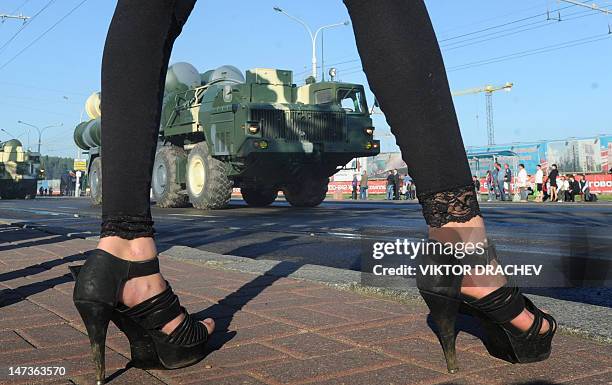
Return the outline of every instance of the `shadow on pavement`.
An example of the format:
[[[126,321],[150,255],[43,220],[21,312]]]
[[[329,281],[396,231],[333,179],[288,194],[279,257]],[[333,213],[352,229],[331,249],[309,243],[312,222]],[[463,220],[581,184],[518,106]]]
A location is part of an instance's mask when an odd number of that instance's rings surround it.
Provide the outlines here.
[[[0,291],[0,308],[20,302],[26,299],[30,296],[50,289],[57,285],[72,281],[72,277],[68,272],[66,274],[41,281],[37,281],[11,289],[4,289]],[[47,261],[16,270],[3,273],[0,273],[0,282],[4,282],[19,278],[32,277],[40,273],[47,271],[53,267],[73,262],[86,260],[84,254],[75,254],[65,257]]]
[[[219,349],[233,338],[237,333],[234,331],[229,331],[234,315],[267,288],[271,286],[277,281],[282,278],[287,277],[292,273],[299,269],[299,265],[289,262],[280,262],[271,269],[243,285],[235,291],[219,301],[218,303],[192,315],[197,319],[203,319],[211,316],[215,317],[216,329],[212,335],[208,345],[209,354],[214,351]]]

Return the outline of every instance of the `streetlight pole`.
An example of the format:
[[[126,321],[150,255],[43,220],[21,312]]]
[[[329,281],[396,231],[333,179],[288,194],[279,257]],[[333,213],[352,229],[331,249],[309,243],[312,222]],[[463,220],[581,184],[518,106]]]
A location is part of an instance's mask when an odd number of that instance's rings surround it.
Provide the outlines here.
[[[302,20],[296,17],[289,14],[279,7],[276,6],[272,8],[276,11],[283,14],[304,26],[308,33],[311,39],[312,47],[312,59],[311,57],[312,65],[312,76],[315,80],[317,76],[317,69],[316,46],[316,40],[319,33],[325,29],[330,28],[341,26],[345,26],[349,25],[349,21],[344,21],[344,22],[325,25],[317,29],[314,34],[308,24]]]
[[[40,155],[42,133],[46,130],[46,129],[54,127],[59,127],[63,126],[63,122],[58,125],[51,125],[43,127],[42,129],[34,125],[19,120],[18,123],[31,127],[35,128],[37,130],[38,134],[38,151],[37,151]]]

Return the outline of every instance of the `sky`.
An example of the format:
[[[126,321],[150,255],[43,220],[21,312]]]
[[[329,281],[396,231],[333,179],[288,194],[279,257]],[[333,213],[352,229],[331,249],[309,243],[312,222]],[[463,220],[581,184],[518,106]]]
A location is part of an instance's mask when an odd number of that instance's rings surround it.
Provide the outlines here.
[[[442,49],[452,91],[514,82],[511,92],[496,92],[493,96],[496,143],[506,143],[612,134],[612,116],[610,112],[612,91],[612,16],[557,0],[426,0],[427,5]],[[100,88],[100,65],[104,40],[117,1],[99,0],[0,0],[0,13],[38,15],[24,26],[19,20],[6,20],[0,24],[0,127],[15,136],[35,150],[38,136],[35,130],[16,122],[20,120],[39,127],[63,125],[46,129],[42,137],[42,154],[76,157],[77,149],[72,138],[73,129],[80,119],[87,119],[83,111],[85,99]],[[346,9],[340,0],[233,0],[199,0],[173,51],[171,62],[187,61],[203,72],[227,63],[243,70],[260,67],[294,70],[294,82],[300,85],[309,73],[311,57],[311,41],[304,27],[272,8],[277,5],[294,16],[302,19],[313,28],[349,20]],[[331,64],[336,68],[339,80],[367,84],[359,62],[351,25],[326,30],[324,38],[324,59],[326,72]],[[478,93],[454,98],[464,142],[467,146],[487,144],[485,94]],[[383,151],[395,151],[396,147],[383,114],[373,116]],[[588,1],[612,9],[612,1]],[[9,139],[9,135],[0,130],[0,141]],[[321,40],[317,44],[319,64],[321,60]],[[368,90],[368,103],[372,105],[373,95]]]

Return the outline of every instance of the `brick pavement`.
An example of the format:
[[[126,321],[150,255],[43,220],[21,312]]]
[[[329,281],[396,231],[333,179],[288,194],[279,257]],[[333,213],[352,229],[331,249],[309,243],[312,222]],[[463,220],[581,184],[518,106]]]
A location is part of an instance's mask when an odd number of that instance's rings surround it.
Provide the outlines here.
[[[478,332],[462,319],[458,343],[461,371],[455,375],[447,374],[439,345],[427,322],[427,309],[420,304],[408,305],[338,290],[316,283],[211,268],[161,256],[162,271],[189,310],[202,318],[211,316],[217,319],[217,330],[210,340],[210,355],[196,366],[173,371],[146,371],[124,368],[130,357],[127,339],[111,324],[107,344],[107,373],[111,384],[146,384],[278,385],[283,384],[343,385],[426,384],[466,385],[483,384],[547,385],[562,384],[612,384],[612,373],[610,369],[612,347],[572,336],[560,335],[555,340],[552,357],[545,362],[526,365],[511,365],[488,356],[481,343],[473,334]],[[82,252],[95,246],[95,242],[49,234],[0,224],[0,384],[39,383],[62,384],[88,384],[93,380],[93,366],[90,360],[88,341],[81,321],[71,302],[73,283],[66,266],[80,262]],[[8,366],[62,366],[66,368],[66,376],[48,379],[7,377]]]

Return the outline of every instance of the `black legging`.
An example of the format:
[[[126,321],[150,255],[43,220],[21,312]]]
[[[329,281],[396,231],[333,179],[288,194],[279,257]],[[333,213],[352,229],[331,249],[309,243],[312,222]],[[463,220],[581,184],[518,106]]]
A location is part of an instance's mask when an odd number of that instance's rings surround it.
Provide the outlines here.
[[[423,0],[344,0],[352,21],[358,49],[369,84],[383,110],[416,186],[426,221],[431,226],[438,227],[450,222],[464,222],[480,214],[438,43]],[[173,43],[195,4],[195,0],[119,0],[106,40],[102,68],[103,214],[102,237],[116,235],[126,239],[153,235],[153,224],[150,212],[149,192],[159,126],[165,76]]]

